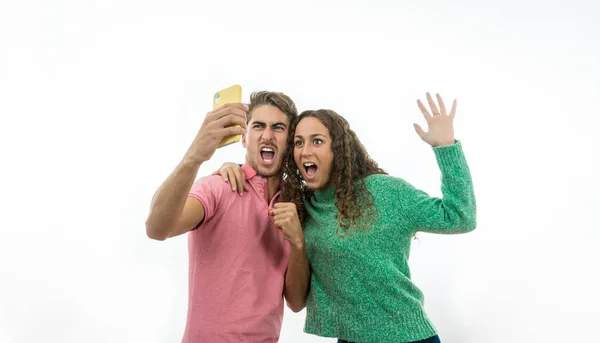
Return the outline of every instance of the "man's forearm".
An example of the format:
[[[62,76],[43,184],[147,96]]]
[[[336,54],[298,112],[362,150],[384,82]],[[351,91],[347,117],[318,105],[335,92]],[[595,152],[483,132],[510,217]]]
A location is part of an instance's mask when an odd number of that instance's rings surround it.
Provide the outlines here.
[[[305,246],[302,241],[302,244],[296,245],[291,245],[291,249],[287,271],[285,277],[285,282],[284,293],[287,305],[293,312],[299,312],[305,307],[310,279],[310,271]]]
[[[146,230],[149,237],[155,239],[166,239],[169,235],[170,231],[177,222],[183,211],[186,200],[197,175],[201,163],[191,161],[184,159],[175,169],[157,190],[152,200],[149,216],[146,221]]]

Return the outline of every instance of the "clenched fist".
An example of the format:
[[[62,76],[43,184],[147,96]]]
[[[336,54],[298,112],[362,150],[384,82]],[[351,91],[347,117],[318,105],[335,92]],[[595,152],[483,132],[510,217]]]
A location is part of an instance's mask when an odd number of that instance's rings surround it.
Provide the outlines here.
[[[275,225],[282,229],[285,239],[292,245],[299,248],[304,247],[304,238],[302,229],[295,203],[279,202],[274,205],[270,212],[274,219]]]

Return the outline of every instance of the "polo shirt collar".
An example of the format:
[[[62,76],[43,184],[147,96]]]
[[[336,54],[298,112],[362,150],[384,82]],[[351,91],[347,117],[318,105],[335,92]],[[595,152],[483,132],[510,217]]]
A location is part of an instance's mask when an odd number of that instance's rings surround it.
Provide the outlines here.
[[[248,180],[252,178],[257,175],[257,171],[249,165],[247,164],[243,164],[241,168],[245,175],[247,180]]]

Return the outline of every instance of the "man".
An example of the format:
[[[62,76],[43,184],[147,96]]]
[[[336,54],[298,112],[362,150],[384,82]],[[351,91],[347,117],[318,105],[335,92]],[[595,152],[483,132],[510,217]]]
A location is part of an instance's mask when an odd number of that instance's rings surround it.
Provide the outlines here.
[[[189,260],[189,293],[187,321],[182,343],[257,342],[278,342],[283,316],[283,295],[289,308],[296,312],[300,310],[303,299],[295,299],[293,290],[305,286],[306,276],[309,272],[301,227],[293,204],[278,202],[283,160],[286,151],[289,126],[297,114],[296,106],[288,96],[282,93],[262,91],[251,94],[249,108],[242,104],[228,104],[208,113],[199,132],[181,162],[155,193],[146,225],[147,236],[160,241],[188,232]],[[248,192],[238,194],[217,175],[203,177],[194,182],[200,166],[212,156],[223,138],[235,134],[242,134],[242,144],[246,150],[246,164],[242,166]]]

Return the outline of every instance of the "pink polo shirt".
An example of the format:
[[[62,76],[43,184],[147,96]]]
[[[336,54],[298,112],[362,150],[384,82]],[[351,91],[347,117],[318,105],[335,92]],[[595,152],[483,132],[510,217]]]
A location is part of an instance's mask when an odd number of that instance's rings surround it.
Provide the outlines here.
[[[289,256],[289,244],[284,239],[281,229],[275,226],[269,210],[279,197],[278,192],[269,203],[266,179],[257,175],[255,170],[247,164],[241,167],[246,176],[249,191],[240,196],[219,176],[202,177],[193,184],[189,196],[198,199],[205,209],[205,219],[198,228],[188,233],[189,261],[189,293],[187,321],[182,343],[222,343],[237,342],[268,343],[278,342],[282,323],[284,302],[283,298],[284,278]]]

